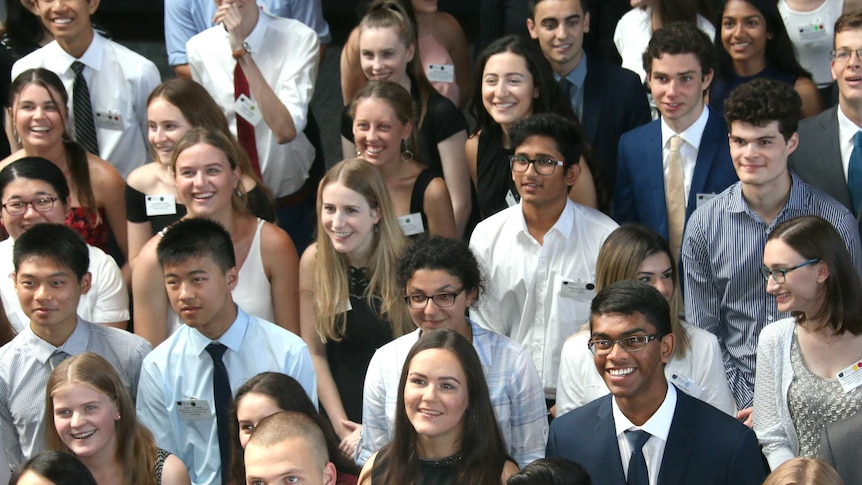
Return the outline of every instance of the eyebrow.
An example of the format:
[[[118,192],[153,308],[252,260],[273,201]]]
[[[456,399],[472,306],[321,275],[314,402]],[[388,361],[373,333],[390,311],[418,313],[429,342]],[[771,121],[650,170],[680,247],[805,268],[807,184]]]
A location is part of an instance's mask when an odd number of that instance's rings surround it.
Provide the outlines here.
[[[438,381],[442,380],[449,381],[453,381],[459,384],[462,383],[458,379],[452,376],[441,376],[437,378]],[[410,372],[407,377],[419,377],[427,380],[429,378],[424,374],[416,372]]]
[[[563,19],[563,21],[567,21],[571,20],[580,19],[582,18],[581,14],[573,14],[569,16],[568,16]],[[540,23],[545,23],[551,21],[558,21],[559,19],[555,17],[545,17],[540,20]]]
[[[434,293],[438,293],[445,290],[450,289],[454,289],[455,287],[451,284],[447,284],[437,288],[434,292]],[[420,293],[424,293],[424,290],[419,288],[413,287],[411,284],[411,289],[416,292]]]
[[[632,336],[638,333],[642,333],[647,334],[648,332],[641,328],[637,327],[621,333],[619,338],[624,338]],[[591,339],[596,338],[609,340],[613,340],[610,336],[604,333],[593,333],[590,337]]]
[[[203,274],[205,275],[208,274],[206,270],[202,269],[195,269],[186,273],[185,276],[191,276]],[[165,273],[164,277],[166,278],[171,277],[181,277],[183,276],[177,273],[171,272],[169,273]]]
[[[650,271],[638,271],[638,275],[644,274],[642,275],[662,274],[673,270],[672,266],[669,266],[669,267],[661,271],[656,272]]]
[[[692,76],[697,74],[697,70],[690,70],[681,72],[673,73],[666,73],[661,71],[657,71],[653,70],[653,75],[668,76],[679,76],[692,75]]]

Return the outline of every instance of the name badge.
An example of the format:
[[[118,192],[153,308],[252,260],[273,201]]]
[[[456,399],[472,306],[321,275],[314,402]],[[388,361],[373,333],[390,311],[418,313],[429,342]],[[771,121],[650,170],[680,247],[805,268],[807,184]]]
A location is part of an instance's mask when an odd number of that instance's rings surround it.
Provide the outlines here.
[[[172,215],[176,214],[176,207],[174,195],[168,194],[164,194],[160,195],[147,195],[145,199],[146,213],[147,216]]]
[[[427,71],[427,78],[432,82],[438,82],[453,83],[455,80],[454,65],[450,64],[429,64]]]
[[[696,196],[696,209],[701,207],[716,197],[718,195],[715,193],[698,193]]]
[[[814,43],[829,37],[825,28],[825,25],[821,23],[815,23],[799,27],[799,32],[800,40],[804,43]]]
[[[244,94],[240,94],[234,105],[234,109],[237,115],[240,116],[253,126],[255,126],[261,121],[263,117],[256,103]]]
[[[507,193],[505,200],[507,204],[508,207],[512,207],[518,203],[518,201],[516,197],[510,189]]]
[[[188,400],[177,401],[177,409],[181,418],[185,420],[209,420],[213,418],[207,401],[196,399],[190,399]]]
[[[840,384],[845,393],[848,393],[858,387],[862,382],[862,360],[857,362],[840,371],[837,375]]]
[[[686,376],[675,373],[671,377],[671,382],[688,395],[696,398],[700,398],[704,388],[699,384]]]
[[[564,296],[581,296],[595,289],[595,284],[588,282],[584,282],[580,280],[574,281],[563,280],[561,284],[560,294]]]
[[[405,236],[410,236],[423,233],[425,230],[421,215],[419,212],[398,217],[398,222],[402,231]]]
[[[97,128],[116,130],[123,130],[122,116],[116,111],[112,110],[107,112],[96,112],[94,118]]]

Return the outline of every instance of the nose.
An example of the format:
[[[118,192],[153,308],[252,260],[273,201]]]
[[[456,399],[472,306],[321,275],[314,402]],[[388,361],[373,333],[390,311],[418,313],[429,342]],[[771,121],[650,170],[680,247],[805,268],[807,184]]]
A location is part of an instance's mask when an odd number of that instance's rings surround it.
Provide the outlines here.
[[[505,82],[501,81],[498,81],[496,87],[495,85],[494,93],[496,97],[500,98],[504,96],[507,92],[506,86]]]
[[[193,182],[195,186],[200,186],[205,185],[206,181],[205,173],[203,170],[199,170],[194,174],[193,178]]]
[[[47,285],[43,284],[37,284],[36,288],[34,292],[34,298],[37,300],[46,300],[50,299],[50,294]]]
[[[425,315],[433,315],[437,313],[438,311],[438,306],[434,303],[432,298],[428,298],[426,301],[425,307],[424,307],[423,311]]]
[[[191,285],[184,283],[186,282],[181,282],[179,285],[177,294],[180,301],[188,300],[193,298],[193,293]]]
[[[535,175],[539,175],[537,171],[536,172],[536,167],[535,163],[529,163],[526,170],[526,173],[531,173]]]
[[[165,140],[165,134],[163,129],[161,126],[157,126],[157,127],[153,129],[153,138],[156,143],[159,143]]]
[[[743,26],[741,22],[737,22],[731,31],[732,36],[737,37],[741,35],[743,31]]]
[[[429,383],[426,387],[423,394],[423,401],[433,401],[436,397],[436,391],[437,393],[436,385]]]
[[[612,347],[610,351],[606,356],[607,359],[611,359],[624,358],[628,357],[628,353],[624,350],[619,342],[614,342]]]
[[[72,412],[72,415],[70,421],[70,425],[72,428],[76,428],[80,426],[83,422],[84,421],[82,418],[81,414],[77,412]]]
[[[558,26],[555,30],[555,35],[557,39],[563,39],[567,37],[568,33],[567,31],[565,22],[560,22]]]
[[[678,86],[676,80],[671,80],[668,86],[668,90],[667,92],[669,96],[675,96],[678,90]]]
[[[41,217],[38,211],[36,211],[32,203],[25,204],[24,212],[22,216],[26,219],[29,219]]]
[[[774,276],[770,275],[767,280],[766,283],[766,292],[772,294],[776,292],[779,286],[779,285],[775,280]]]

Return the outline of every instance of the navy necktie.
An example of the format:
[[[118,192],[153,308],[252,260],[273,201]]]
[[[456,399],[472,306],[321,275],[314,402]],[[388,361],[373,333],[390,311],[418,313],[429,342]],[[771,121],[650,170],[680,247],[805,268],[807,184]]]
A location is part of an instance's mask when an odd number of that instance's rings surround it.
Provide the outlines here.
[[[59,350],[55,350],[49,357],[49,364],[52,370],[56,368],[62,361],[63,361],[70,355],[63,351]]]
[[[858,131],[854,137],[854,142],[848,166],[848,188],[851,200],[853,211],[855,215],[859,215],[860,203],[860,199],[862,199],[862,131]]]
[[[74,61],[71,66],[75,74],[75,78],[73,86],[73,114],[76,140],[86,151],[99,156],[99,149],[91,102],[90,93],[86,79],[83,75],[84,65],[78,61]]]
[[[651,436],[648,432],[640,430],[632,430],[624,432],[631,448],[631,456],[628,467],[627,474],[627,485],[649,485],[649,476],[645,458],[642,449],[644,445]]]
[[[213,361],[213,392],[217,423],[218,437],[221,461],[221,470],[222,484],[227,483],[230,477],[230,452],[231,448],[229,431],[230,427],[229,412],[232,396],[227,370],[223,362],[222,358],[227,348],[223,344],[214,342],[208,345],[206,349]]]

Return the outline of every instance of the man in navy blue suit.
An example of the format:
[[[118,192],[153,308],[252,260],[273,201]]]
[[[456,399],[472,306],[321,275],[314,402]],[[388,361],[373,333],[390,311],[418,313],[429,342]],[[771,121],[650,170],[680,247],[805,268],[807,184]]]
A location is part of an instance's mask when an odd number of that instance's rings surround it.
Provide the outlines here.
[[[644,54],[644,65],[651,91],[662,118],[623,135],[619,145],[616,189],[614,199],[614,217],[619,222],[637,222],[653,229],[668,240],[674,253],[678,257],[685,223],[695,209],[738,180],[729,152],[727,125],[724,120],[705,106],[704,99],[714,75],[715,59],[713,43],[696,25],[688,23],[673,23],[655,32]]]
[[[669,304],[656,289],[638,281],[621,281],[605,287],[591,303],[590,338],[589,344],[596,365],[611,393],[552,421],[546,453],[547,458],[561,457],[582,464],[587,470],[593,482],[605,485],[721,485],[759,485],[766,478],[755,434],[740,422],[707,404],[679,391],[666,380],[663,368],[674,351],[675,339],[671,332]]]
[[[646,93],[637,75],[616,65],[598,59],[588,58],[583,50],[584,33],[589,32],[590,17],[585,0],[530,0],[530,18],[526,20],[531,37],[537,40],[545,56],[551,65],[564,93],[568,96],[574,111],[580,119],[598,162],[600,209],[608,213],[609,203],[605,203],[613,194],[616,177],[617,146],[621,135],[627,131],[650,122],[651,118]]]

